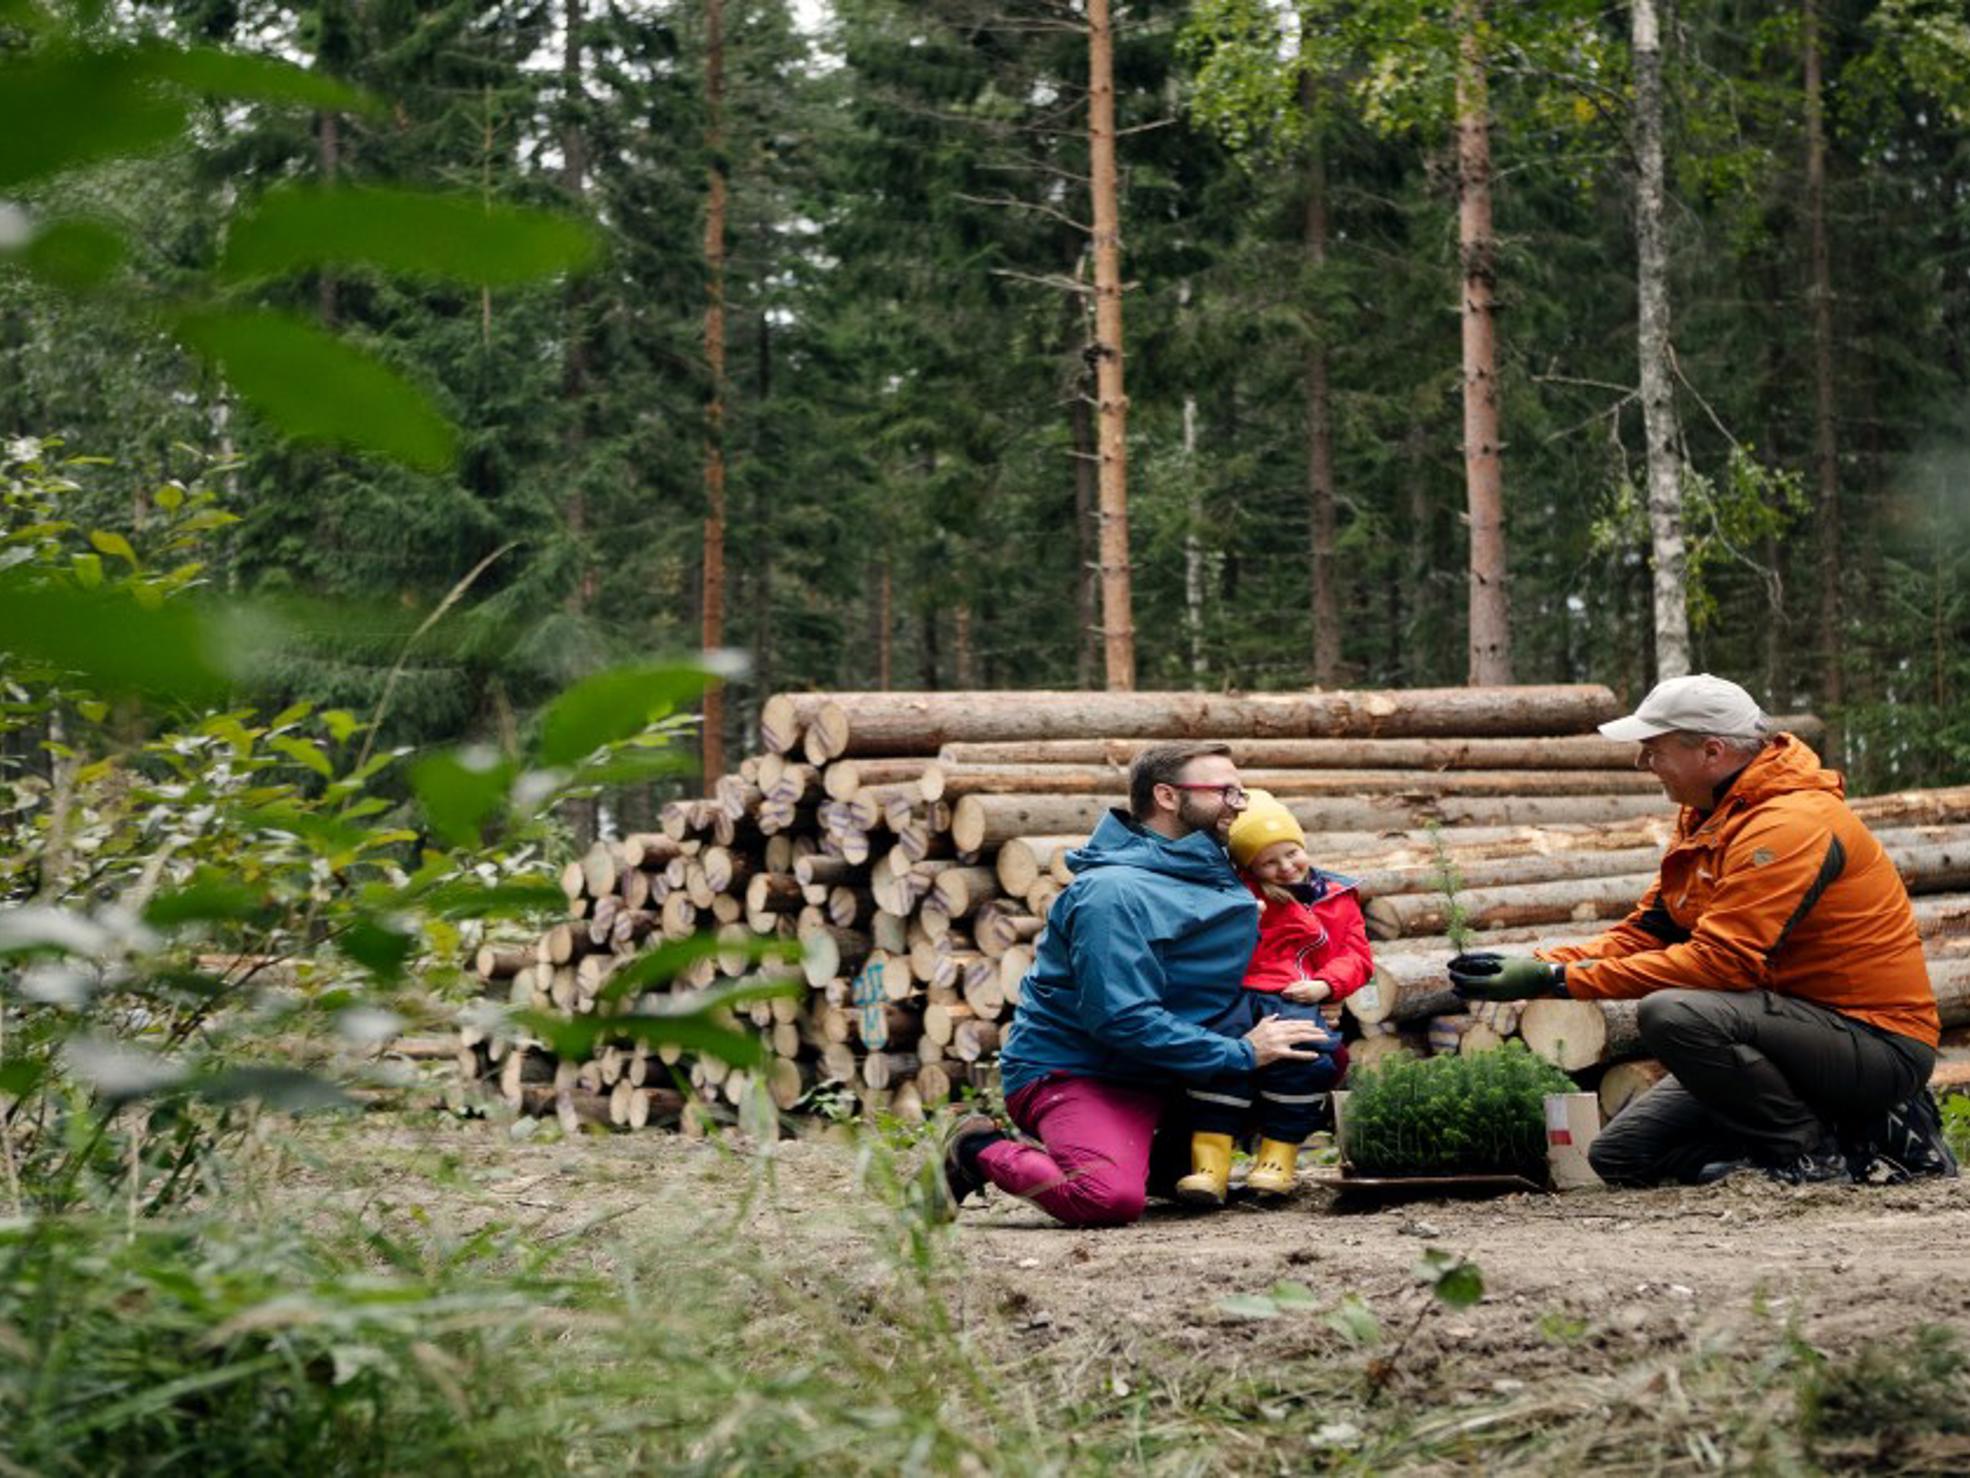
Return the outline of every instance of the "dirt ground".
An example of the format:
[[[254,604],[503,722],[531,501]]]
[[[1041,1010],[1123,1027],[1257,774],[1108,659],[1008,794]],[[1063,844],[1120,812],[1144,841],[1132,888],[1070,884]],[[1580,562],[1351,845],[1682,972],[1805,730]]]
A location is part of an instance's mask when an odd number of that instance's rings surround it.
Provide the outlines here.
[[[1159,1403],[1217,1402],[1251,1449],[1226,1448],[1196,1470],[1279,1470],[1263,1432],[1291,1418],[1297,1447],[1378,1453],[1369,1470],[1571,1469],[1580,1462],[1608,1471],[1786,1470],[1800,1362],[1849,1358],[1869,1344],[1905,1340],[1925,1321],[1970,1332],[1970,1180],[1883,1188],[1785,1188],[1743,1177],[1716,1187],[1352,1206],[1326,1169],[1310,1169],[1291,1201],[1197,1216],[1157,1204],[1137,1227],[1077,1233],[1000,1194],[967,1209],[943,1248],[964,1325],[1002,1369],[1042,1368],[1096,1420],[1152,1388]],[[751,1239],[786,1269],[823,1267],[878,1283],[885,1224],[879,1198],[857,1181],[867,1153],[831,1140],[785,1140],[764,1154],[742,1139],[695,1143],[665,1132],[548,1142],[517,1140],[498,1122],[377,1116],[336,1132],[342,1145],[295,1179],[289,1190],[352,1204],[382,1196],[465,1232],[495,1220],[552,1241],[609,1217],[609,1247],[694,1233]],[[1430,1247],[1470,1258],[1483,1274],[1484,1298],[1469,1308],[1432,1307],[1414,1269]],[[1970,1444],[1931,1435],[1889,1464],[1904,1471],[1970,1472]],[[1282,1282],[1303,1285],[1313,1302],[1258,1319],[1223,1309],[1227,1296],[1264,1293]],[[1351,1298],[1375,1316],[1380,1338],[1347,1338],[1334,1315]],[[1407,1446],[1377,1449],[1377,1427],[1400,1422]],[[1380,1368],[1411,1324],[1417,1327],[1389,1368]]]

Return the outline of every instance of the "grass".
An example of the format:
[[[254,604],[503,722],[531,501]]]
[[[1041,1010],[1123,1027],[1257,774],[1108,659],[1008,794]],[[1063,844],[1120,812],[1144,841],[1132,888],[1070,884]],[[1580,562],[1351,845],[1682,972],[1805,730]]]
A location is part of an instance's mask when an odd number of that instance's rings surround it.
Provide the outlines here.
[[[1813,1470],[1931,1449],[1965,1408],[1961,1354],[1940,1335],[1848,1353],[1812,1351],[1767,1307],[1718,1326],[1669,1320],[1634,1329],[1594,1305],[1441,1313],[1424,1322],[1379,1401],[1367,1376],[1430,1295],[1426,1287],[1360,1289],[1380,1327],[1335,1319],[1346,1281],[1312,1279],[1318,1303],[1282,1300],[1274,1318],[1224,1320],[1206,1297],[1145,1324],[1088,1318],[1068,1335],[1037,1328],[1013,1281],[984,1277],[968,1258],[967,1234],[931,1224],[913,1211],[911,1135],[877,1133],[788,1162],[719,1143],[690,1149],[658,1136],[581,1146],[508,1143],[495,1127],[432,1119],[382,1130],[371,1120],[267,1139],[235,1166],[226,1200],[144,1228],[79,1218],[49,1233],[41,1265],[14,1258],[0,1284],[1,1471],[684,1473],[1100,1473]],[[852,1165],[861,1193],[841,1195],[840,1175]],[[1912,1425],[1918,1446],[1883,1446]]]

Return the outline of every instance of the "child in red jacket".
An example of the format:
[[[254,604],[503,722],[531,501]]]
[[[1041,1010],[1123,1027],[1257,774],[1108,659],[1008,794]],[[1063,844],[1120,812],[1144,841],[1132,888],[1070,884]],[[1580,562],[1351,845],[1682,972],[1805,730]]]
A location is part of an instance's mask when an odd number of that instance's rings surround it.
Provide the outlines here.
[[[1228,842],[1232,860],[1262,906],[1259,938],[1244,978],[1240,1014],[1217,1028],[1241,1036],[1259,1017],[1275,1015],[1318,1020],[1369,980],[1373,966],[1363,917],[1352,880],[1316,869],[1305,849],[1305,832],[1285,806],[1264,791],[1254,791],[1231,829]],[[1299,1146],[1313,1129],[1327,1093],[1344,1075],[1348,1059],[1337,1035],[1314,1057],[1276,1062],[1257,1075],[1259,1148],[1246,1185],[1264,1193],[1285,1193],[1293,1186]],[[1193,1123],[1192,1173],[1177,1184],[1179,1198],[1197,1204],[1222,1204],[1228,1179],[1232,1140],[1252,1107],[1250,1078],[1240,1086],[1218,1081],[1190,1091]]]

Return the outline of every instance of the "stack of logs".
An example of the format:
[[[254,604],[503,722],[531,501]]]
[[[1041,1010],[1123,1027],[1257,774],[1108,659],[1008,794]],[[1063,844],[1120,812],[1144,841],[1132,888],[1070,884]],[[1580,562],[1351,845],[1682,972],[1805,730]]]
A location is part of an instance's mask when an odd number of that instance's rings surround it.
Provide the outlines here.
[[[558,1062],[539,1044],[474,1027],[462,1029],[460,1068],[528,1112],[617,1127],[678,1122],[691,1093],[702,1109],[832,1104],[910,1117],[992,1079],[996,1050],[1053,899],[1070,878],[1066,859],[1109,808],[1126,804],[1127,763],[1146,745],[1176,739],[1225,740],[1248,785],[1273,791],[1298,815],[1320,865],[1359,878],[1379,963],[1375,981],[1349,1001],[1358,1062],[1397,1049],[1481,1051],[1515,1033],[1571,1071],[1596,1071],[1633,1055],[1632,1013],[1564,1001],[1478,1018],[1448,998],[1443,973],[1453,927],[1487,944],[1585,936],[1625,912],[1645,887],[1674,818],[1655,780],[1632,769],[1634,746],[1601,740],[1591,727],[1621,709],[1605,687],[1577,686],[1274,694],[1019,692],[780,694],[766,702],[759,725],[764,746],[703,798],[666,804],[658,831],[599,842],[562,874],[571,916],[532,943],[481,947],[473,963],[490,992],[517,1006],[568,1014],[662,1010],[672,997],[751,977],[758,967],[736,946],[765,937],[798,941],[804,992],[748,1008],[767,1053],[758,1072],[625,1041],[601,1046],[589,1062]],[[1970,1020],[1970,897],[1948,891],[1970,888],[1970,789],[1872,797],[1856,806],[1889,846],[1915,893],[1945,1015]],[[736,948],[693,963],[660,994],[609,1000],[602,987],[644,949],[709,932]],[[1818,724],[1804,717],[1780,722],[1811,739]]]

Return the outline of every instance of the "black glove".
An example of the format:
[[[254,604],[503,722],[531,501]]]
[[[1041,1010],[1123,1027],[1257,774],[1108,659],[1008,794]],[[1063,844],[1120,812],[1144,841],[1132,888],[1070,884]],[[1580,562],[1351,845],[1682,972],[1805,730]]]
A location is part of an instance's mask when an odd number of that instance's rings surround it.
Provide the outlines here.
[[[1448,972],[1454,992],[1461,1000],[1514,1001],[1550,996],[1565,996],[1564,967],[1529,956],[1508,955],[1485,951],[1458,955],[1449,963]]]

